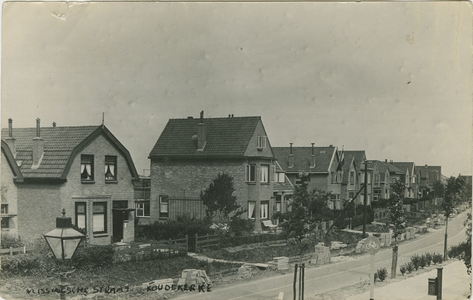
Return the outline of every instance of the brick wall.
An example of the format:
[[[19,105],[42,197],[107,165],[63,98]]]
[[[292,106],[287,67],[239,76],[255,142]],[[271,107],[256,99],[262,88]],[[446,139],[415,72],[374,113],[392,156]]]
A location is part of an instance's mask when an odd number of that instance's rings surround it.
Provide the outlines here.
[[[129,208],[134,208],[132,176],[124,157],[108,140],[105,136],[100,135],[88,145],[74,158],[65,183],[60,184],[40,183],[34,184],[28,183],[18,184],[18,206],[19,212],[18,219],[20,236],[26,239],[31,240],[55,228],[55,218],[61,215],[62,208],[66,209],[66,216],[72,217],[72,222],[75,223],[75,202],[87,202],[87,240],[92,244],[110,244],[113,233],[112,203],[116,200],[127,200]],[[92,202],[107,202],[107,232],[103,234],[92,234]],[[81,182],[80,174],[81,154],[87,154],[94,155],[94,183],[85,184]],[[105,178],[104,166],[105,155],[112,155],[117,156],[117,181],[113,183],[106,183]],[[130,232],[134,232],[134,211],[128,213],[129,221],[126,228]]]
[[[52,230],[56,227],[56,217],[61,216],[61,201],[60,184],[42,184],[20,183],[18,185],[18,234],[22,241],[26,243],[32,243],[37,239],[42,237],[42,235]]]
[[[13,173],[9,165],[2,150],[1,165],[1,204],[8,204],[8,214],[18,214],[17,203],[17,189],[15,184],[13,181]],[[7,234],[12,236],[18,238],[17,217],[13,217],[9,219],[9,228],[1,228],[1,234]]]
[[[257,201],[255,214],[259,214],[259,204],[261,200],[270,200],[269,210],[271,217],[273,205],[275,207],[275,201],[272,197],[273,191],[273,183],[272,172],[270,172],[270,179],[268,184],[260,183],[260,164],[271,164],[270,160],[259,159],[247,160],[240,160],[201,160],[163,161],[153,160],[151,164],[151,223],[159,220],[159,195],[166,195],[172,198],[187,197],[198,198],[201,194],[216,177],[218,173],[226,173],[233,176],[235,192],[234,193],[240,206],[246,210],[248,207],[248,201]],[[245,167],[246,163],[257,164],[256,183],[246,183],[245,178]],[[258,230],[261,224],[257,221],[254,227]]]

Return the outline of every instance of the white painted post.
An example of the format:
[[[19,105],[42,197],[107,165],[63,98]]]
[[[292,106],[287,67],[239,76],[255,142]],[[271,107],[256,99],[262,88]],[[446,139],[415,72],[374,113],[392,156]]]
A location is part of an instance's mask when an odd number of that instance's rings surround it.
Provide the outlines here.
[[[283,300],[284,296],[284,293],[283,292],[279,292],[278,300]]]
[[[370,300],[374,300],[374,282],[375,264],[375,256],[374,254],[370,254]]]

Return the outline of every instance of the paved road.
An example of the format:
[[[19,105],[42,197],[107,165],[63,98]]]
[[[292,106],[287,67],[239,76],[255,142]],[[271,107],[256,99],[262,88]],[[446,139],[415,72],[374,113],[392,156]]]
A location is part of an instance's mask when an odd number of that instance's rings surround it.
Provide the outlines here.
[[[305,269],[305,297],[309,297],[329,291],[358,283],[362,281],[368,280],[370,258],[368,254],[364,254],[343,262],[329,264],[324,266]],[[245,299],[277,299],[279,292],[283,292],[285,296],[284,299],[292,299],[292,293],[293,271],[289,274],[256,280],[251,282],[247,282],[221,288],[215,288],[213,292],[202,294],[181,294],[178,299],[191,299],[196,300],[211,299],[222,300],[226,299],[230,300]],[[445,225],[436,229],[429,229],[431,232],[425,235],[419,236],[412,240],[399,243],[399,252],[398,267],[403,264],[409,261],[411,256],[416,253],[421,254],[425,252],[431,252],[443,253],[443,245],[445,230]],[[465,239],[465,232],[462,224],[466,217],[465,211],[449,221],[448,236],[448,245],[456,245]],[[375,262],[376,270],[384,266],[390,273],[390,268],[392,251],[391,248],[384,248],[377,253],[375,257]]]

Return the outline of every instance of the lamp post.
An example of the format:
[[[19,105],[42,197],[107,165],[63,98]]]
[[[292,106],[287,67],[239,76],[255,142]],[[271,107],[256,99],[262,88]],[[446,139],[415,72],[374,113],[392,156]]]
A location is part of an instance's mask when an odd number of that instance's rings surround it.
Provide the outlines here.
[[[70,261],[74,255],[80,243],[85,237],[83,234],[72,228],[72,221],[70,217],[65,216],[66,213],[64,208],[62,211],[62,216],[56,218],[56,228],[49,232],[44,235],[45,240],[51,249],[56,259],[61,262]],[[65,274],[61,272],[60,300],[65,299]]]
[[[368,188],[368,164],[373,162],[374,161],[366,160],[365,160],[364,179],[364,199],[363,204],[364,202],[363,219],[363,229],[362,238],[366,238],[367,237],[366,230],[366,214],[368,191],[367,186]]]

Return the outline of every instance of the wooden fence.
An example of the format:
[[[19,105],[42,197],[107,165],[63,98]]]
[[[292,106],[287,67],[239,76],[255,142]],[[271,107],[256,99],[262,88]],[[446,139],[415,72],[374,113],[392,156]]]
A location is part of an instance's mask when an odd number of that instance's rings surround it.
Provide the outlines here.
[[[203,236],[199,236],[196,233],[195,238],[195,250],[196,252],[200,252],[205,249],[220,249],[221,247],[221,238],[217,235],[210,235],[208,234]]]
[[[118,248],[115,252],[115,261],[125,261],[133,259],[140,259],[140,256],[143,260],[147,257],[160,258],[168,258],[182,256],[186,256],[188,252],[188,236],[184,237],[186,238],[164,240],[149,244],[143,244],[122,249]]]
[[[27,252],[31,252],[35,250],[32,248],[27,248],[26,246],[22,246],[24,247],[14,248],[12,247],[4,249],[0,249],[0,255],[9,255],[22,254],[26,254]]]

